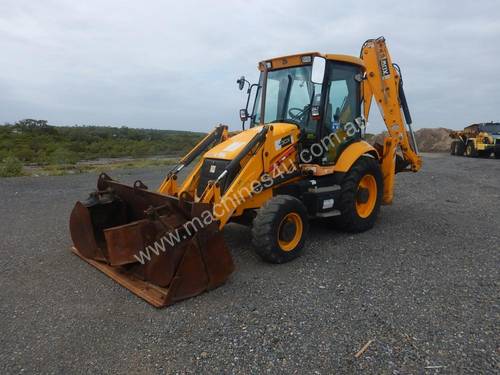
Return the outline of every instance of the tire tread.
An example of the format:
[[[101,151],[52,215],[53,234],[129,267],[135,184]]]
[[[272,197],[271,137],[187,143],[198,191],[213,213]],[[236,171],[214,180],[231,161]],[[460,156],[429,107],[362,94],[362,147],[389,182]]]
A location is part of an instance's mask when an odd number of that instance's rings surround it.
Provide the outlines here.
[[[308,228],[307,211],[302,202],[293,196],[285,195],[278,195],[269,200],[257,211],[257,215],[254,220],[252,228],[252,240],[256,253],[265,261],[271,263],[283,263],[291,260],[297,257],[301,254]],[[293,251],[285,252],[280,249],[277,244],[276,235],[277,228],[276,221],[284,210],[289,210],[293,208],[300,214],[303,222],[303,236],[301,241]]]

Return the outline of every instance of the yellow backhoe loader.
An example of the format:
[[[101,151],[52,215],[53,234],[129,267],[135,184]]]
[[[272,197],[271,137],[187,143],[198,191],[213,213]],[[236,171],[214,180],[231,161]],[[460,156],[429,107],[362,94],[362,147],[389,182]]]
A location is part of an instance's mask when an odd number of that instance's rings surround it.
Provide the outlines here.
[[[237,81],[241,90],[247,87],[247,106],[240,111],[243,130],[230,135],[227,126],[219,125],[187,154],[167,175],[157,191],[150,191],[140,180],[129,186],[116,182],[104,173],[99,176],[96,190],[84,201],[77,202],[71,214],[70,225],[74,253],[156,307],[165,306],[214,288],[224,283],[234,269],[232,258],[220,231],[231,221],[251,225],[254,248],[263,260],[274,263],[288,262],[302,253],[311,218],[324,218],[343,230],[360,233],[373,227],[381,204],[392,203],[395,173],[420,170],[421,161],[410,125],[411,119],[404,93],[400,68],[391,61],[384,38],[367,40],[362,47],[360,57],[312,52],[269,59],[259,63],[260,76],[259,83],[251,84],[243,76]],[[384,144],[373,147],[363,139],[372,99],[377,103],[388,129]],[[179,171],[194,163],[182,182],[178,179]]]

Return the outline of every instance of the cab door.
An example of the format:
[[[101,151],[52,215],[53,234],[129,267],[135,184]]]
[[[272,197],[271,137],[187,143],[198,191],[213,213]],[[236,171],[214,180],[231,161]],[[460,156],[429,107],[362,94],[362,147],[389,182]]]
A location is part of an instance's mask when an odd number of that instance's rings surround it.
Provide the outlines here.
[[[327,65],[325,91],[324,112],[321,123],[321,135],[322,139],[329,137],[328,147],[322,159],[322,164],[334,164],[343,149],[352,142],[361,138],[361,130],[356,120],[361,117],[361,87],[360,83],[362,75],[362,68],[356,65],[333,61],[328,61]]]

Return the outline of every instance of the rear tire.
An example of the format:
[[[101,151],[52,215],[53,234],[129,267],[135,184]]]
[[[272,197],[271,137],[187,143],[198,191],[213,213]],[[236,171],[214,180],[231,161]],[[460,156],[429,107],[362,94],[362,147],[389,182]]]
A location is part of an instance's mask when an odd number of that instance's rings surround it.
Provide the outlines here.
[[[253,222],[252,233],[252,239],[256,252],[264,261],[272,263],[284,263],[292,260],[301,255],[304,246],[305,238],[309,228],[308,216],[306,208],[302,202],[293,196],[285,195],[279,195],[266,202],[262,207],[257,210],[257,214]]]
[[[456,155],[457,147],[457,142],[455,141],[451,143],[450,150],[450,154],[452,155]]]
[[[383,179],[379,163],[377,160],[366,157],[362,157],[354,164],[344,178],[341,184],[342,189],[338,207],[341,212],[341,216],[335,218],[335,224],[339,229],[350,232],[362,232],[372,228],[377,218],[380,208],[383,192]]]
[[[479,157],[484,158],[489,158],[491,155],[491,151],[492,150],[488,151],[484,150],[486,151],[478,151],[478,153]]]
[[[494,154],[496,159],[500,159],[500,152],[495,152]]]

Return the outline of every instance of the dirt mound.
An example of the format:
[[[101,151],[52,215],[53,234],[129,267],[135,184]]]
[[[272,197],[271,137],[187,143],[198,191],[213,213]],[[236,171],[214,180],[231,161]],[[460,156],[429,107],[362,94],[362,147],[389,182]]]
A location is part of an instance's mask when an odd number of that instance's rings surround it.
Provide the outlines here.
[[[416,137],[418,146],[420,151],[425,152],[449,152],[452,139],[449,135],[452,130],[444,128],[424,128],[415,132]]]
[[[415,134],[419,150],[419,151],[424,152],[447,152],[449,151],[452,139],[449,136],[451,129],[441,128],[424,128],[416,131]],[[383,139],[387,136],[388,132],[383,132],[372,137],[369,142],[372,144],[377,143],[383,144]]]

